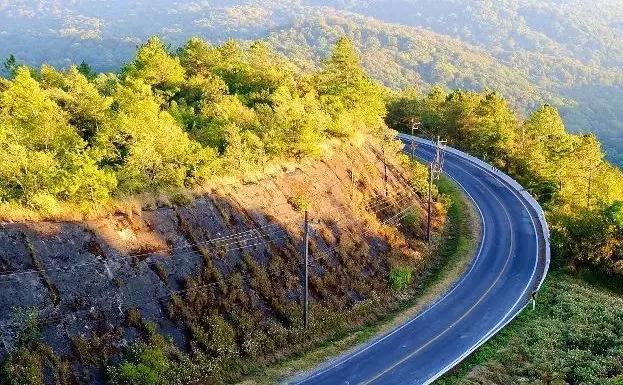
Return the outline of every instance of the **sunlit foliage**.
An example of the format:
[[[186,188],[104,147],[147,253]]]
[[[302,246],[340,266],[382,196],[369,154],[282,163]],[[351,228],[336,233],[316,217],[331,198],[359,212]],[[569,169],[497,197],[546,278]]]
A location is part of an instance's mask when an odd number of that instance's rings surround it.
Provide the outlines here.
[[[623,244],[623,175],[620,170],[608,163],[597,139],[592,135],[568,134],[556,108],[546,105],[535,110],[523,122],[495,92],[478,93],[461,91],[447,93],[439,88],[434,88],[426,95],[421,96],[409,89],[396,97],[389,103],[387,121],[390,126],[409,132],[411,121],[421,122],[423,126],[419,134],[434,137],[438,135],[448,139],[450,144],[482,158],[509,173],[539,200],[546,209],[552,233],[552,244],[557,258],[565,260],[575,266],[586,264],[594,265],[617,274],[623,274],[623,256],[620,251]]]
[[[348,137],[366,132],[376,132],[384,129],[385,107],[382,88],[365,76],[353,45],[348,39],[340,39],[333,53],[317,73],[303,73],[290,61],[260,41],[246,47],[232,40],[216,47],[195,37],[174,52],[157,37],[153,37],[138,49],[134,58],[119,74],[94,74],[87,64],[61,71],[45,64],[39,69],[21,66],[10,60],[11,79],[2,79],[0,90],[0,145],[4,150],[0,162],[0,202],[17,202],[49,214],[63,201],[87,208],[101,205],[114,196],[173,188],[190,187],[224,173],[237,176],[262,167],[271,160],[290,157],[321,156],[322,143],[332,136]]]

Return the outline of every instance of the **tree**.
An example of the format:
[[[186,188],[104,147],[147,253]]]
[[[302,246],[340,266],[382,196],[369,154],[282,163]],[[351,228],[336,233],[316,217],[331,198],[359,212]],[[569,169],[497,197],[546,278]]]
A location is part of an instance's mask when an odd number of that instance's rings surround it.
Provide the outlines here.
[[[82,61],[80,65],[77,67],[77,71],[79,72],[88,79],[93,79],[96,75],[89,64],[84,61]]]
[[[119,187],[126,192],[135,192],[172,186],[179,187],[196,178],[198,174],[206,175],[207,171],[203,168],[212,163],[212,153],[203,151],[198,143],[190,139],[188,135],[168,112],[160,110],[160,101],[152,92],[149,86],[138,80],[132,80],[117,89],[114,99],[118,109],[114,130],[111,134],[110,149],[111,158],[107,161],[118,170]]]
[[[317,75],[316,82],[320,99],[325,109],[336,120],[331,130],[335,133],[343,135],[350,135],[365,128],[378,129],[384,125],[382,120],[386,113],[385,103],[381,87],[366,76],[361,66],[359,56],[351,40],[344,37],[338,40],[331,55],[323,64],[323,70]]]
[[[514,144],[516,129],[518,122],[515,112],[510,108],[505,100],[496,93],[492,92],[485,95],[480,102],[474,111],[475,119],[461,129],[461,136],[470,138],[469,143],[471,153],[479,155],[485,154],[489,154],[492,159],[498,159],[506,165]]]
[[[73,149],[82,147],[84,143],[68,123],[66,114],[61,109],[40,86],[36,80],[32,78],[29,70],[21,66],[17,71],[15,78],[9,88],[0,95],[0,123],[4,124],[14,137],[19,141],[27,145],[29,149],[50,151],[61,153],[67,152]]]
[[[3,63],[4,71],[10,79],[11,78],[15,77],[18,67],[17,61],[14,55],[12,54],[11,53]]]
[[[260,110],[260,123],[267,149],[272,155],[306,156],[311,155],[315,156],[320,155],[320,146],[325,134],[325,129],[332,123],[329,115],[323,111],[315,93],[308,93],[301,97],[292,94],[284,85],[274,93],[271,98],[272,108],[267,108]]]
[[[169,91],[173,90],[180,86],[184,80],[185,76],[185,72],[180,62],[179,58],[171,56],[168,52],[167,47],[155,36],[150,38],[147,42],[139,48],[133,61],[124,68],[123,73],[127,78],[139,79],[148,85],[160,90]]]
[[[112,113],[111,108],[113,101],[112,97],[102,96],[95,84],[91,83],[85,75],[76,67],[72,67],[64,77],[64,85],[63,90],[56,90],[57,100],[68,114],[69,122],[86,142],[91,147],[95,146],[99,136],[103,135],[101,131],[105,131],[112,123]]]

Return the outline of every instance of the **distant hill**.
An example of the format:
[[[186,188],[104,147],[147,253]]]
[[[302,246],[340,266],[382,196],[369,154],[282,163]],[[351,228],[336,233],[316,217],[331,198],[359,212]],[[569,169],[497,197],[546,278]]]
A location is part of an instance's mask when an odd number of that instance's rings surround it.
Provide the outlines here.
[[[158,34],[174,48],[191,36],[198,35],[216,43],[231,37],[245,39],[266,39],[304,68],[314,66],[325,56],[337,37],[346,34],[353,38],[361,50],[367,71],[386,85],[396,89],[411,86],[425,89],[433,84],[442,84],[449,88],[497,89],[523,111],[531,110],[535,105],[546,102],[559,106],[569,128],[575,131],[592,131],[599,135],[612,160],[623,163],[623,2],[616,0],[495,0],[315,0],[303,1],[267,0],[192,2],[97,0],[86,0],[78,2],[0,0],[0,58],[12,53],[23,62],[36,65],[46,62],[61,67],[84,60],[100,71],[115,70],[133,54],[135,47],[151,35]]]

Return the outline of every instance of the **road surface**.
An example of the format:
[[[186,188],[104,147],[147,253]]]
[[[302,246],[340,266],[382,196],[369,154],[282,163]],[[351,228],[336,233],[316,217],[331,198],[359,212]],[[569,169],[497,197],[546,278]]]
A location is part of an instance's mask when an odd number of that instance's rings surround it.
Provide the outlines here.
[[[456,365],[508,323],[529,303],[531,295],[540,286],[549,266],[549,247],[547,226],[540,207],[519,185],[507,176],[485,164],[456,150],[449,149],[445,153],[444,173],[460,185],[474,203],[482,222],[481,239],[471,265],[453,287],[427,309],[395,330],[327,363],[314,371],[289,380],[287,384],[314,385],[392,385],[429,384]],[[434,148],[431,143],[418,139],[417,156],[428,163],[434,158]],[[402,141],[409,142],[411,137],[401,134]]]

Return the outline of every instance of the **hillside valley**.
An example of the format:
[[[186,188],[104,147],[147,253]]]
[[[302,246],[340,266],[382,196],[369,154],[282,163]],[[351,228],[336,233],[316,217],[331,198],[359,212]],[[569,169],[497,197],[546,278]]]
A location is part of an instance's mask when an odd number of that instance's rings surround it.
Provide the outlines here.
[[[0,0],[0,56],[6,56],[0,87],[0,385],[178,385],[273,384],[294,376],[309,376],[307,384],[334,385],[336,378],[353,383],[400,383],[404,377],[436,379],[467,357],[441,384],[619,385],[623,374],[619,303],[623,276],[623,172],[620,167],[623,90],[621,8],[620,1],[540,0],[266,1],[5,1]],[[304,310],[305,267],[309,270],[310,318],[306,326]],[[436,140],[411,140],[398,132]],[[311,261],[304,263],[306,245]]]

